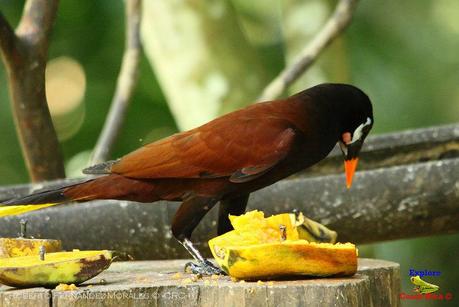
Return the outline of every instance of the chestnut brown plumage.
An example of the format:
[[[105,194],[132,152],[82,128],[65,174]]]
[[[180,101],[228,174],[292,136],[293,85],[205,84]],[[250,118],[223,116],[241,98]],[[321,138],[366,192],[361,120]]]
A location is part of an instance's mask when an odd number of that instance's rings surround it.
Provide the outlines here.
[[[218,227],[218,232],[222,233],[231,229],[227,214],[240,214],[244,212],[250,193],[306,168],[322,160],[338,142],[344,154],[347,174],[347,185],[350,185],[360,149],[373,123],[372,107],[369,98],[360,90],[354,86],[342,84],[321,84],[285,99],[259,103],[225,115],[197,128],[174,135],[147,145],[117,160],[104,163],[88,168],[83,172],[102,176],[53,191],[48,191],[9,201],[9,204],[39,204],[53,202],[84,201],[99,199],[119,199],[146,202],[161,200],[183,201],[172,222],[172,234],[181,242],[200,264],[192,269],[214,274],[218,270],[201,257],[190,241],[191,234],[202,218],[216,203],[220,201]]]

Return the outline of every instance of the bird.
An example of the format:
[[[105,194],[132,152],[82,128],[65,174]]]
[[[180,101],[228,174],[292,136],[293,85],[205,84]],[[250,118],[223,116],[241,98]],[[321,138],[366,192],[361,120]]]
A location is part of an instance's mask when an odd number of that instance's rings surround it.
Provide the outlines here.
[[[202,256],[191,241],[192,232],[210,209],[219,203],[217,233],[222,234],[232,229],[228,216],[244,214],[251,193],[307,168],[324,159],[338,143],[343,155],[347,189],[351,186],[362,146],[374,123],[372,104],[368,96],[354,85],[337,83],[325,83],[317,85],[286,98],[256,103],[224,115],[194,129],[177,133],[165,138],[148,144],[118,159],[105,162],[84,169],[82,173],[94,176],[77,183],[6,201],[0,207],[0,216],[13,215],[57,204],[104,199],[126,200],[149,203],[161,200],[177,201],[181,202],[171,223],[172,234],[195,259],[188,267],[194,273],[207,274],[222,274],[221,270]]]

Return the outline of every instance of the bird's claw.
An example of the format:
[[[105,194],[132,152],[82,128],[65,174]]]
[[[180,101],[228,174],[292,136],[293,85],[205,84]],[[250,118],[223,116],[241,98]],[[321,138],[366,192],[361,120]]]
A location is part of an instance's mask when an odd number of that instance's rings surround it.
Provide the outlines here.
[[[204,276],[207,275],[226,275],[226,273],[222,270],[214,265],[214,264],[207,260],[204,261],[206,262],[197,262],[199,263],[190,262],[186,263],[184,268],[185,272],[195,274],[200,274]]]

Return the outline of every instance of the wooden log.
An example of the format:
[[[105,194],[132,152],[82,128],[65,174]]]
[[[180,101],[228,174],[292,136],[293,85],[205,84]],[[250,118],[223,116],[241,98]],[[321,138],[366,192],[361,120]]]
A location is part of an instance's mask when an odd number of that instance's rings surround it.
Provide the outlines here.
[[[51,294],[50,290],[43,288],[21,289],[15,289],[0,285],[0,307],[18,306],[25,307],[46,307],[50,306]]]
[[[248,282],[233,281],[228,277],[204,277],[193,282],[192,275],[181,273],[185,260],[123,262],[113,263],[109,269],[93,279],[84,283],[75,291],[61,291],[38,288],[23,290],[17,290],[4,286],[0,288],[0,306],[26,306],[23,298],[39,293],[48,298],[48,303],[41,306],[212,306],[328,306],[385,306],[399,306],[400,278],[399,265],[388,261],[369,259],[359,259],[358,273],[352,277],[290,279],[258,282]],[[37,306],[37,301],[31,301]]]
[[[452,159],[370,171],[358,172],[351,190],[345,190],[343,175],[337,175],[289,180],[285,180],[259,191],[251,196],[248,209],[258,209],[270,214],[289,211],[296,208],[312,218],[338,231],[338,241],[349,241],[359,244],[387,240],[459,232],[459,159]],[[160,202],[153,204],[142,204],[113,201],[96,201],[46,209],[21,216],[4,218],[0,226],[0,237],[16,236],[19,231],[19,220],[26,217],[29,221],[29,233],[37,237],[59,239],[63,241],[64,248],[97,249],[104,248],[125,251],[136,259],[166,259],[187,257],[187,252],[171,237],[170,224],[178,203]],[[203,220],[196,230],[193,239],[204,253],[209,256],[207,241],[216,234],[216,211],[214,208]]]

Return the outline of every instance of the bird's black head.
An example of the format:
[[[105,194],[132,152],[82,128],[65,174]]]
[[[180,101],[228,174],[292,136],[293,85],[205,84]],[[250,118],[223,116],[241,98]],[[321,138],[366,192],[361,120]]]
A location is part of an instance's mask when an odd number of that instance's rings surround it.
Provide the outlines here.
[[[319,85],[312,88],[315,96],[320,96],[320,100],[328,105],[329,109],[328,112],[334,113],[333,118],[337,121],[338,127],[337,136],[339,144],[345,160],[346,182],[347,187],[350,188],[353,175],[357,166],[359,154],[365,139],[373,126],[374,121],[371,101],[367,95],[361,90],[354,86],[346,84],[333,84],[329,83]]]

